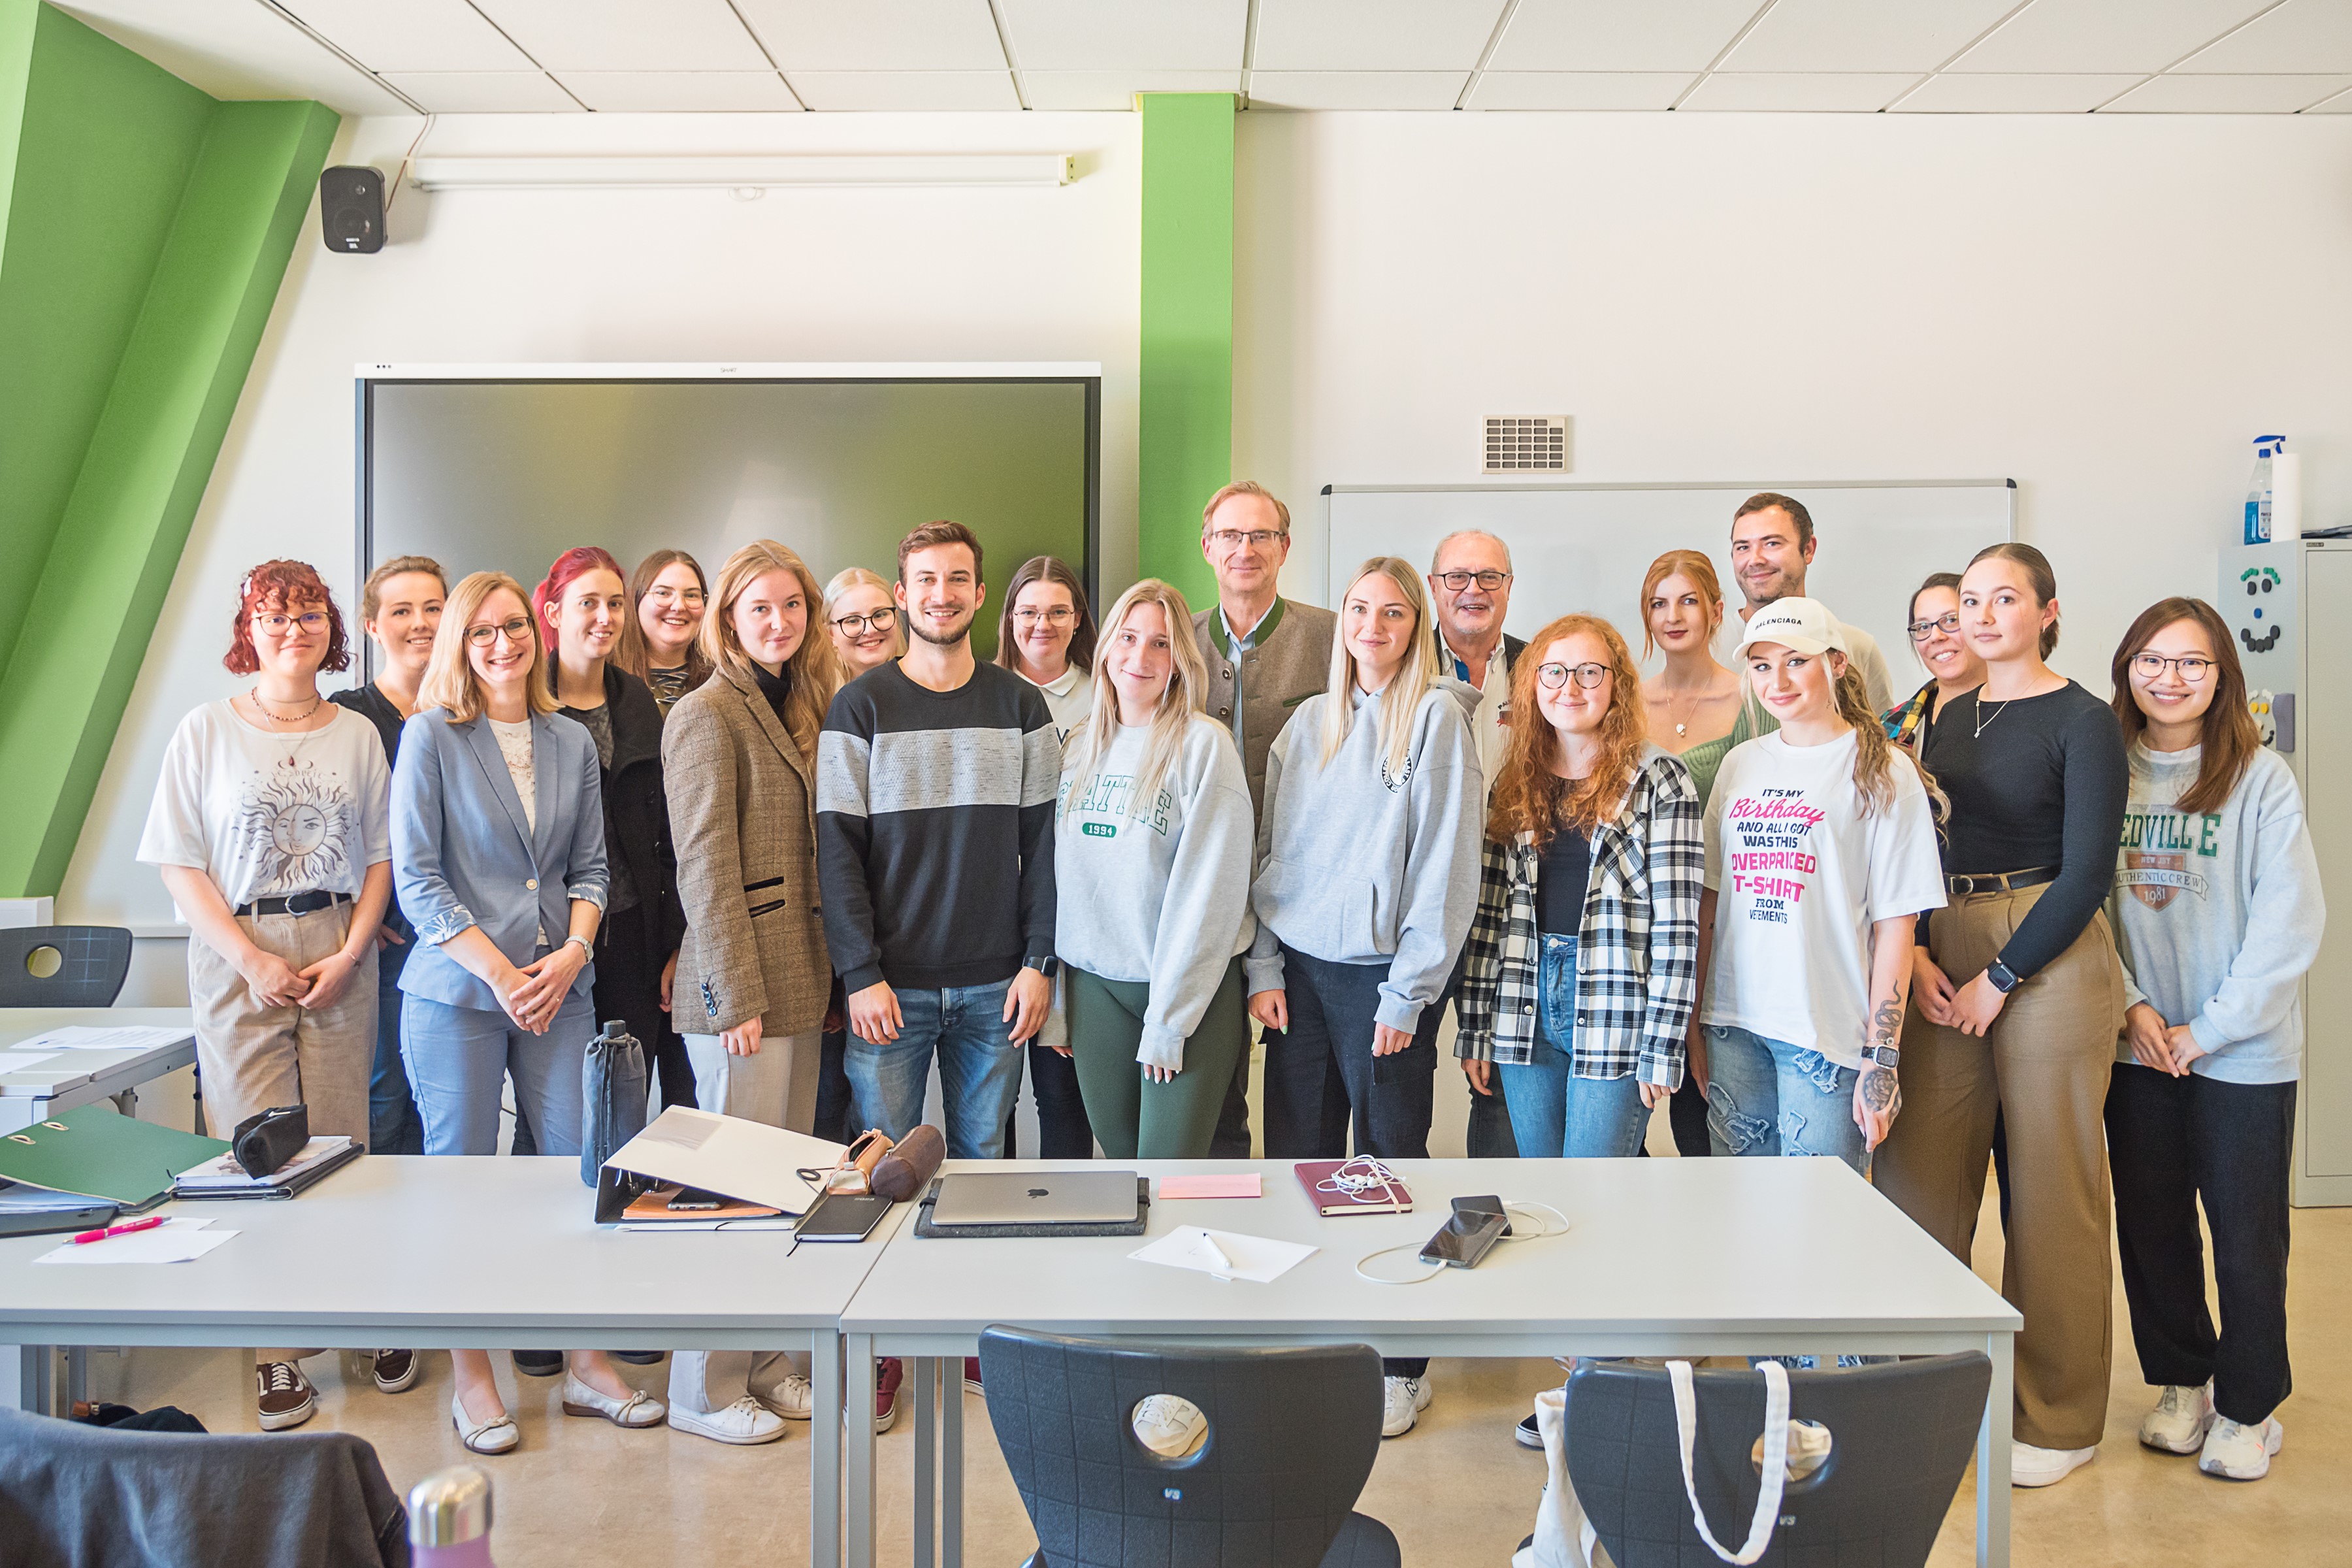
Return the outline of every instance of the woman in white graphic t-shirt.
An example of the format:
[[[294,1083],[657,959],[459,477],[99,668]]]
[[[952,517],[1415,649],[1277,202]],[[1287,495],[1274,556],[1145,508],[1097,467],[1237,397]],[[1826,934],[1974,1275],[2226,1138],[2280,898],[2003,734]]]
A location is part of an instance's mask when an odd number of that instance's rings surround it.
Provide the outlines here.
[[[1699,950],[1710,1134],[1718,1155],[1833,1155],[1864,1173],[1900,1108],[1896,1051],[1911,972],[1915,917],[1946,902],[1934,826],[1935,788],[1909,753],[1888,743],[1827,608],[1810,598],[1783,598],[1750,619],[1738,648],[1756,694],[1780,729],[1737,746],[1724,761],[1705,818],[1706,867]]]

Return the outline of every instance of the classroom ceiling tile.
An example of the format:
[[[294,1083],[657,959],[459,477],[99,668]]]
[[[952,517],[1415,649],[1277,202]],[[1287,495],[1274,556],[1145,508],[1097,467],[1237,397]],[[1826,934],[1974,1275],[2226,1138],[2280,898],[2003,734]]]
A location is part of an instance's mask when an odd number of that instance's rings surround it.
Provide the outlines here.
[[[2352,84],[2352,75],[2285,74],[2187,75],[2175,73],[2157,77],[2106,106],[2101,112],[2241,113],[2294,113],[2325,100]]]
[[[546,70],[755,70],[770,67],[758,45],[726,0],[472,0],[492,21]]]
[[[1931,77],[1916,90],[1889,106],[1891,111],[1967,113],[2067,113],[2091,111],[2147,79],[2145,73],[2090,74],[1945,74]]]
[[[414,110],[370,74],[356,68],[280,14],[246,0],[66,0],[59,7],[101,34],[209,94],[224,100],[315,100],[346,115],[407,114]]]
[[[1849,73],[1933,70],[1965,47],[2017,6],[2018,0],[1779,0],[1723,60],[1724,69],[1742,73]]]
[[[404,0],[396,6],[379,0],[278,0],[278,5],[373,70],[435,72],[531,70],[535,64],[467,0]]]
[[[1252,73],[1248,94],[1253,108],[1303,110],[1452,110],[1468,79],[1468,71],[1257,71]]]
[[[2352,89],[2315,105],[2303,111],[2306,113],[2352,113]]]
[[[1475,110],[1635,110],[1669,109],[1697,77],[1694,71],[1489,71],[1481,74],[1465,108]]]
[[[2352,5],[2344,0],[2288,0],[2179,65],[2179,70],[2200,73],[2306,73],[2315,71],[2352,71]]]
[[[1960,73],[2152,73],[2163,70],[2256,14],[2276,0],[2033,0],[1947,68]]]
[[[784,71],[902,71],[1003,70],[1007,64],[988,0],[737,0],[736,7]]]
[[[1632,5],[1622,0],[1522,0],[1488,65],[1494,70],[1597,72],[1700,70],[1709,66],[1768,0],[1654,0]]]
[[[992,71],[787,71],[787,79],[801,100],[812,110],[1013,110],[1021,107],[1009,72],[1001,68]]]
[[[538,71],[510,72],[418,72],[385,73],[385,80],[417,101],[428,113],[578,112],[583,106],[550,77]]]
[[[797,111],[803,107],[778,73],[772,70],[737,72],[556,72],[560,84],[593,110],[603,112],[710,112]]]
[[[1244,58],[1248,0],[1126,0],[1113,6],[1097,0],[997,0],[1012,54],[1024,74],[1043,70],[1152,69],[1168,70],[1239,69]]]
[[[1131,110],[1137,92],[1239,92],[1240,71],[1234,68],[1219,71],[1087,70],[1023,70],[1022,87],[1030,109],[1040,110]]]
[[[1828,111],[1866,112],[1880,110],[1919,80],[1919,73],[1736,73],[1719,72],[1707,76],[1679,106],[1685,110]]]
[[[1443,67],[1465,71],[1476,66],[1505,9],[1507,0],[1259,0],[1255,48],[1251,62],[1255,69],[1311,74],[1354,71],[1426,73]]]

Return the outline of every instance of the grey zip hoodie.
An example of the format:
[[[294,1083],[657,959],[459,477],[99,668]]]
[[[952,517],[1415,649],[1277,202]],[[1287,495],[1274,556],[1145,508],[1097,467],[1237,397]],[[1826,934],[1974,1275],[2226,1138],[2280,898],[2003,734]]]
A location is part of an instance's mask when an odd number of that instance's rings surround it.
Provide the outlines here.
[[[1055,826],[1057,890],[1055,951],[1062,962],[1106,979],[1150,984],[1138,1062],[1181,1071],[1185,1040],[1196,1030],[1233,958],[1248,948],[1255,929],[1247,900],[1253,835],[1252,806],[1240,756],[1224,727],[1197,712],[1191,715],[1181,747],[1150,805],[1139,807],[1132,795],[1149,751],[1149,730],[1120,727],[1079,800],[1069,798],[1076,774],[1066,763]],[[1096,711],[1084,722],[1117,724],[1117,714]]]
[[[1376,696],[1353,689],[1354,721],[1340,752],[1326,766],[1321,763],[1321,713],[1334,694],[1320,693],[1299,706],[1269,752],[1251,900],[1260,926],[1244,967],[1250,994],[1284,987],[1282,943],[1328,962],[1390,966],[1376,1019],[1408,1033],[1443,993],[1475,914],[1479,880],[1484,782],[1459,681],[1436,682],[1414,711],[1403,777],[1390,776],[1381,742]]]

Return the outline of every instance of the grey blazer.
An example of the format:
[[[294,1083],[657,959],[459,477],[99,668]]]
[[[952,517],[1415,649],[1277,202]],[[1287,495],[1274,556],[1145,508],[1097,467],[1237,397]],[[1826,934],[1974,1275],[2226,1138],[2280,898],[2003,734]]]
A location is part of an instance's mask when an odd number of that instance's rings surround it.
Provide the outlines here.
[[[604,907],[608,883],[599,763],[593,739],[583,726],[562,715],[532,715],[536,826],[530,826],[488,719],[456,723],[445,709],[417,711],[404,725],[391,791],[394,877],[400,905],[415,926],[416,942],[400,977],[403,992],[457,1006],[499,1011],[494,990],[444,952],[442,944],[475,925],[518,966],[533,962],[540,931],[560,943],[570,929],[569,902],[576,898]],[[594,976],[593,961],[577,975],[571,994],[588,995]]]

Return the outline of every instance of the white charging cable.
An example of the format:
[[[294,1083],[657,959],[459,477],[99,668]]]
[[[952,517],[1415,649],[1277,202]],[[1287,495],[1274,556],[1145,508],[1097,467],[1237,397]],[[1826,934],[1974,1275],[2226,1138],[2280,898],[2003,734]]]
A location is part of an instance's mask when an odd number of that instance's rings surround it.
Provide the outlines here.
[[[1564,1235],[1570,1227],[1566,1215],[1551,1205],[1533,1201],[1506,1199],[1502,1205],[1507,1215],[1549,1215],[1557,1226],[1537,1218],[1538,1228],[1530,1235],[1515,1226],[1498,1240],[1505,1242],[1518,1242],[1546,1239]],[[1380,1249],[1358,1259],[1354,1266],[1355,1275],[1369,1282],[1385,1285],[1411,1285],[1434,1279],[1450,1266],[1443,1262],[1429,1265],[1425,1272],[1403,1277],[1391,1277],[1368,1271],[1367,1266],[1382,1257],[1402,1252],[1419,1254],[1425,1242],[1413,1242]]]

